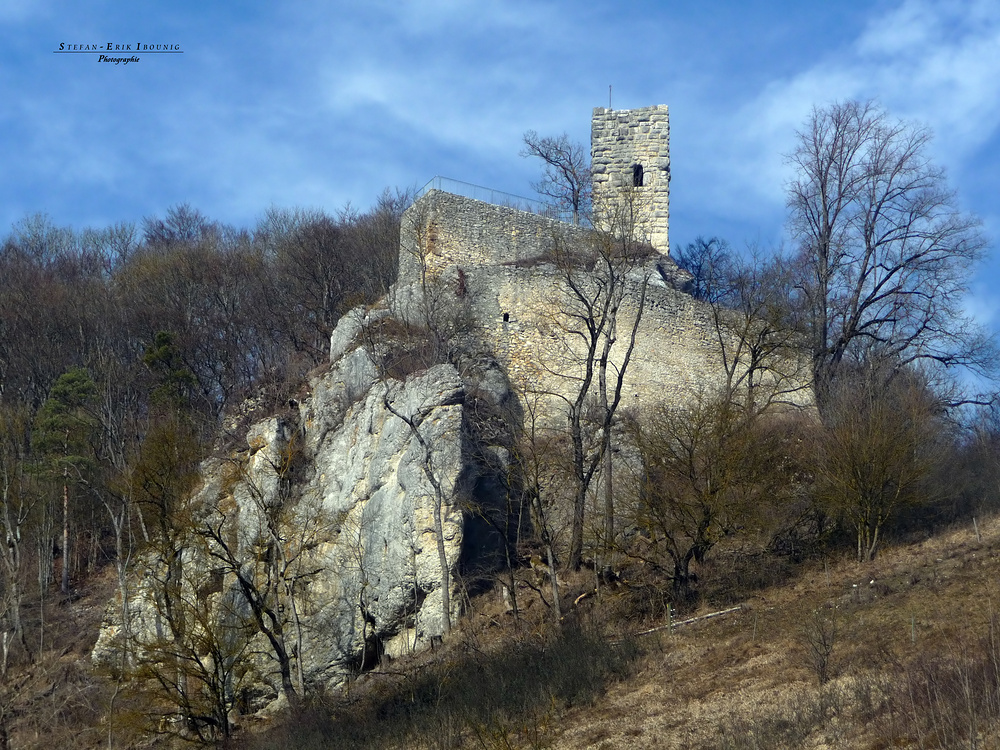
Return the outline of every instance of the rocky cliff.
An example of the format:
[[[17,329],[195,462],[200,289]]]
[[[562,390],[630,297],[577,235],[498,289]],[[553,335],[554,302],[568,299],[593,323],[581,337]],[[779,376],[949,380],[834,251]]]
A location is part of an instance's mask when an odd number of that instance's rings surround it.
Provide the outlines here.
[[[245,449],[204,463],[200,489],[189,502],[187,526],[172,546],[152,545],[132,574],[124,607],[121,596],[111,604],[93,658],[100,664],[143,663],[180,650],[246,663],[232,673],[265,695],[279,695],[282,678],[277,646],[286,651],[289,669],[302,683],[334,685],[383,654],[394,655],[417,649],[443,634],[461,609],[463,583],[492,564],[502,552],[506,469],[503,429],[484,430],[476,414],[493,413],[512,397],[502,372],[488,359],[469,367],[463,377],[452,365],[437,365],[402,377],[379,376],[376,360],[359,341],[363,328],[360,311],[346,316],[332,338],[331,367],[310,382],[310,393],[283,414],[256,423],[247,432]],[[229,647],[212,650],[221,632]],[[247,644],[231,644],[247,632]]]

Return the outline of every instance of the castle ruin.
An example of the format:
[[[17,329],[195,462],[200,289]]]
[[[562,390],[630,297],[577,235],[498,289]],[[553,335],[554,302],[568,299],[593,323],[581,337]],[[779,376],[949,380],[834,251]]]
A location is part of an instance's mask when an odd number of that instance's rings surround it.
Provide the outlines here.
[[[611,380],[628,364],[621,394],[621,409],[639,418],[659,406],[684,407],[702,395],[712,397],[741,353],[738,326],[730,326],[729,316],[684,292],[686,277],[668,256],[667,234],[669,171],[666,107],[627,111],[594,110],[594,199],[599,209],[626,197],[642,231],[623,247],[608,229],[579,227],[509,205],[499,205],[435,188],[422,193],[402,217],[399,276],[383,303],[343,315],[331,338],[330,368],[316,371],[304,396],[247,430],[247,447],[228,457],[213,455],[202,466],[203,483],[189,502],[195,524],[185,525],[177,547],[184,554],[163,556],[150,546],[131,573],[131,594],[111,602],[92,659],[119,670],[127,659],[166,653],[167,674],[180,636],[206,642],[201,630],[232,619],[235,602],[246,601],[242,575],[273,575],[262,551],[281,538],[297,561],[295,588],[301,593],[295,661],[305,684],[339,685],[382,655],[402,655],[431,645],[460,613],[459,575],[503,565],[499,533],[510,522],[512,452],[520,425],[497,414],[520,415],[559,439],[573,394],[594,404],[595,387],[579,375],[582,366],[593,366],[595,351],[580,344],[595,312],[579,305],[572,288],[597,298],[610,287],[597,261],[623,260],[614,283],[617,318],[601,331]],[[289,658],[282,675],[268,654],[268,633],[260,628],[239,658],[254,692],[243,697],[262,705],[292,691]],[[380,353],[393,345],[393,336],[419,338],[439,323],[449,348],[446,364],[415,357],[388,377]],[[199,610],[192,630],[165,640],[158,584],[170,580]],[[785,371],[774,376],[789,402],[809,403],[808,368],[790,356]],[[562,497],[546,512],[555,528],[568,528],[571,499]],[[610,460],[622,468],[637,460],[626,438]],[[616,471],[617,488],[640,472]],[[296,471],[285,472],[289,455],[296,457]],[[568,491],[553,481],[549,494]],[[217,577],[217,559],[230,566]]]
[[[558,394],[575,382],[569,371],[581,361],[561,320],[572,302],[566,298],[565,270],[553,262],[553,247],[592,248],[596,237],[608,233],[599,220],[605,207],[627,199],[636,218],[639,241],[652,246],[653,251],[630,270],[618,323],[619,331],[628,331],[639,314],[641,319],[625,380],[626,403],[681,406],[723,384],[726,360],[730,361],[740,346],[709,305],[692,298],[686,290],[690,278],[668,256],[670,158],[668,110],[666,104],[631,110],[594,109],[592,125],[594,228],[581,227],[513,206],[479,200],[445,190],[440,180],[421,194],[403,216],[398,289],[412,288],[430,279],[448,294],[460,295],[481,340],[488,342],[515,386]],[[799,403],[811,402],[810,390],[792,384],[787,399]],[[618,341],[611,350],[613,366],[623,367],[627,341]],[[800,384],[807,381],[796,363],[789,363],[789,377]]]

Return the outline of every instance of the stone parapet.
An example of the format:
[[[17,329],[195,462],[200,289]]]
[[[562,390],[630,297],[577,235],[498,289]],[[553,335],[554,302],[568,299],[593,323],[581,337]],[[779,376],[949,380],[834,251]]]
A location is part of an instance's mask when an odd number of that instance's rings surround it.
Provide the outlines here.
[[[571,241],[584,243],[589,230],[516,208],[493,204],[434,189],[419,197],[402,217],[399,277],[404,284],[418,280],[422,263],[432,278],[448,267],[471,268],[523,261],[538,256],[553,244],[556,238],[567,238]]]

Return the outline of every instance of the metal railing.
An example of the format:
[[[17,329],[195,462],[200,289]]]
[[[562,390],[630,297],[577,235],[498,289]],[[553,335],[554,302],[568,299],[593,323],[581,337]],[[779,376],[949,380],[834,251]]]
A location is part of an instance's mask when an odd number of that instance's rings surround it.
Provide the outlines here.
[[[559,210],[544,202],[441,176],[435,176],[417,192],[415,198],[418,199],[428,192],[433,189],[500,206],[508,207],[565,222],[572,222],[572,212]]]

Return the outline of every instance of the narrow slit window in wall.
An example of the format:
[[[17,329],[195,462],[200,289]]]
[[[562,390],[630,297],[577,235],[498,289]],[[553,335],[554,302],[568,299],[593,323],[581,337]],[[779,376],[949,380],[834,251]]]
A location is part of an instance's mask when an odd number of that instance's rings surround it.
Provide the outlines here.
[[[635,164],[632,168],[633,187],[642,187],[644,182],[644,171],[641,164]]]

